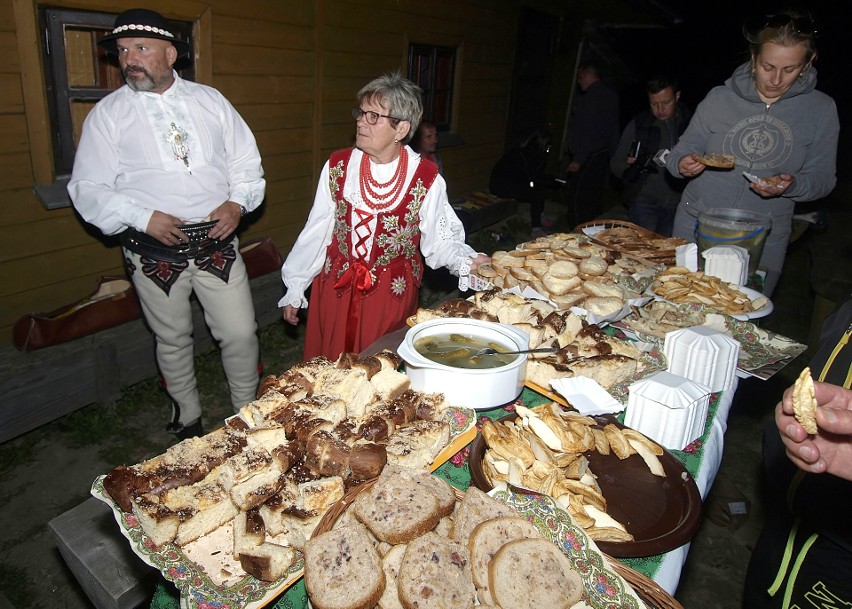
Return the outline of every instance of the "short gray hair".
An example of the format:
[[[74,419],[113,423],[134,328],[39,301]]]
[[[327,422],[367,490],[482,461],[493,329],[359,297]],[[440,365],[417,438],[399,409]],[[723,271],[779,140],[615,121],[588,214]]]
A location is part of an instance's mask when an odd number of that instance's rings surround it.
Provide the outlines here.
[[[387,108],[387,114],[399,120],[391,120],[395,127],[401,119],[410,123],[410,129],[402,143],[407,144],[414,136],[421,121],[423,112],[422,99],[422,90],[413,82],[402,77],[400,73],[396,71],[377,78],[367,84],[355,95],[359,104],[366,100],[370,100]]]

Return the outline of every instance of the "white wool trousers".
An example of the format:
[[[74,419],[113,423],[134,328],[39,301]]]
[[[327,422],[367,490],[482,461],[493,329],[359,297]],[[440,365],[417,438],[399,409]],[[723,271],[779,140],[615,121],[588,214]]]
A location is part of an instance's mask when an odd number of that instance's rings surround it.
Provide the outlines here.
[[[192,259],[171,286],[168,294],[143,272],[143,264],[140,256],[123,248],[131,278],[137,291],[145,318],[155,336],[157,361],[168,392],[180,409],[180,422],[186,425],[193,423],[202,413],[194,366],[193,323],[190,296],[194,292],[203,310],[206,322],[214,339],[218,342],[235,412],[247,403],[254,400],[259,379],[258,374],[259,350],[255,315],[246,268],[238,249],[238,241],[234,239],[233,244],[237,252],[227,283],[220,278],[206,271],[200,270]]]

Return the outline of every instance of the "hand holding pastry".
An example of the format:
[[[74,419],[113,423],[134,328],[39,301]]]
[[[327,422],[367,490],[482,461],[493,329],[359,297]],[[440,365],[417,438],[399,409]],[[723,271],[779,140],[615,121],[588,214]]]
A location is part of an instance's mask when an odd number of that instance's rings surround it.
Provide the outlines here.
[[[829,473],[852,481],[852,390],[826,383],[814,382],[814,399],[816,403],[814,418],[818,428],[816,434],[809,434],[795,416],[794,397],[797,393],[795,385],[786,390],[782,400],[776,408],[775,420],[788,456],[795,465],[804,471],[812,473]]]

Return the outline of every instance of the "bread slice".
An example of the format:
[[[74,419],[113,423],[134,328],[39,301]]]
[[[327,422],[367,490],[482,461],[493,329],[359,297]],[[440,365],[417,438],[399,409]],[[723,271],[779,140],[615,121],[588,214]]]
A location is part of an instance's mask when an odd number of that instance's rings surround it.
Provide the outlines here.
[[[424,486],[401,476],[380,476],[376,483],[367,491],[359,494],[352,506],[355,515],[379,540],[394,544],[406,543],[422,534],[435,528],[441,517],[438,499]]]
[[[385,574],[386,584],[385,589],[377,605],[382,609],[403,609],[398,592],[398,578],[399,570],[407,546],[405,544],[393,545],[382,557],[382,567]]]
[[[233,552],[237,557],[242,551],[252,549],[264,543],[266,534],[263,520],[259,513],[258,508],[240,512],[232,521],[233,537]]]
[[[372,609],[380,599],[386,587],[386,581],[381,559],[374,547],[364,526],[357,522],[344,527],[335,528],[309,540],[305,543],[304,570],[305,585],[312,605],[318,609]]]
[[[473,530],[467,543],[471,558],[471,568],[473,580],[477,587],[485,587],[489,586],[488,566],[492,558],[503,545],[515,540],[541,537],[537,528],[530,522],[520,517],[510,516],[490,519],[480,523]]]
[[[471,485],[465,493],[462,501],[457,507],[451,534],[451,538],[467,546],[471,534],[476,526],[482,522],[489,519],[504,516],[518,516],[516,512],[509,506],[489,496],[477,488]]]
[[[582,597],[584,589],[581,576],[575,571],[571,562],[565,554],[551,541],[543,539],[524,539],[507,543],[495,555],[489,564],[489,590],[496,604],[503,609],[526,609],[530,607],[546,607],[550,609],[568,609],[578,602]],[[523,565],[523,569],[519,569],[517,565]]]
[[[471,576],[469,554],[465,546],[430,531],[408,544],[399,570],[398,583],[399,598],[404,609],[469,609],[473,607],[476,596],[476,590]]]
[[[269,542],[265,542],[258,546],[241,551],[238,555],[242,569],[259,580],[270,582],[278,580],[286,576],[289,569],[296,558],[293,548]]]
[[[387,465],[382,472],[382,477],[397,476],[401,476],[423,487],[438,500],[439,513],[442,518],[453,513],[456,500],[456,494],[453,486],[443,479],[433,475],[427,470],[416,470],[394,465]]]
[[[387,462],[415,469],[423,469],[428,467],[439,453],[449,442],[450,432],[448,424],[442,421],[418,420],[411,423],[398,426],[394,435],[387,442]]]

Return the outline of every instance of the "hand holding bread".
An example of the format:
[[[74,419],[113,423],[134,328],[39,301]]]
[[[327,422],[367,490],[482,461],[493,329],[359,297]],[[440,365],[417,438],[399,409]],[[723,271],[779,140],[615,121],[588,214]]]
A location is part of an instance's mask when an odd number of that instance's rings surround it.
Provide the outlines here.
[[[795,417],[794,398],[797,394],[795,384],[786,390],[781,401],[776,408],[775,418],[781,439],[785,446],[788,458],[799,468],[804,471],[817,474],[828,473],[852,481],[852,391],[836,385],[813,381],[813,395],[816,407],[814,413],[817,429],[815,434],[808,433]],[[801,397],[801,385],[798,391]]]

